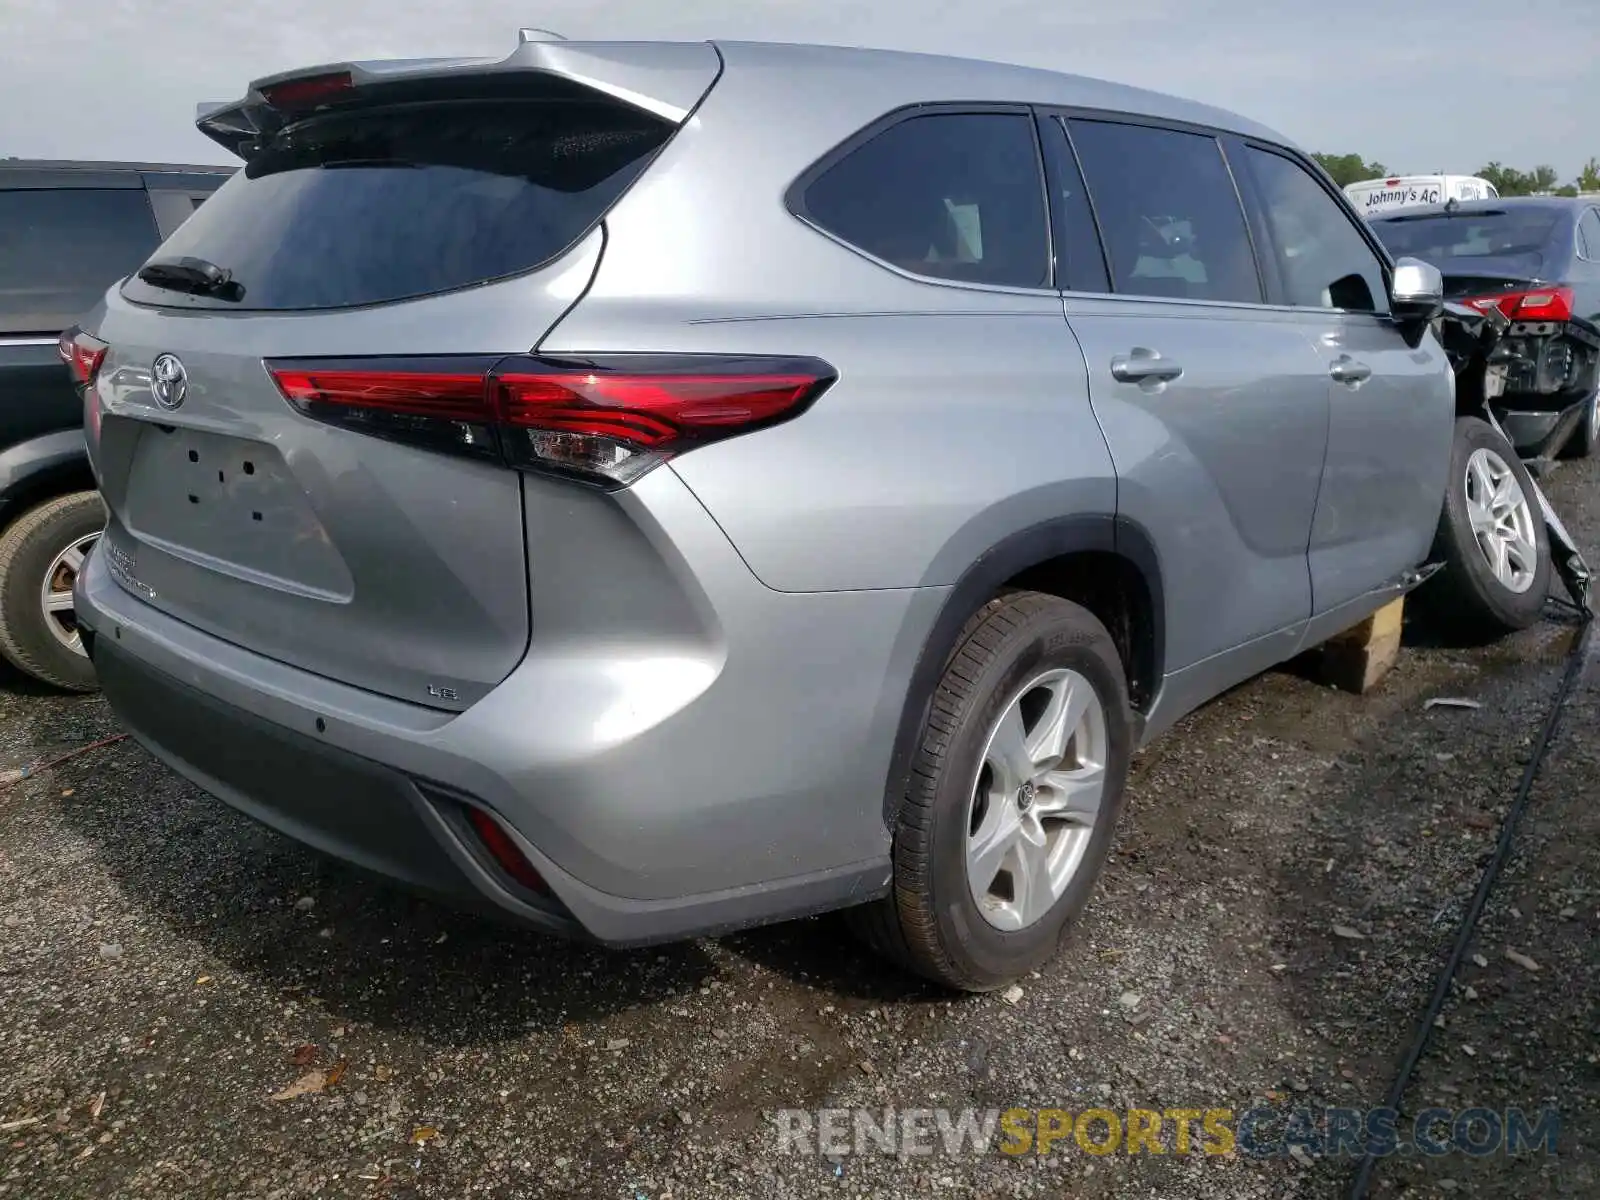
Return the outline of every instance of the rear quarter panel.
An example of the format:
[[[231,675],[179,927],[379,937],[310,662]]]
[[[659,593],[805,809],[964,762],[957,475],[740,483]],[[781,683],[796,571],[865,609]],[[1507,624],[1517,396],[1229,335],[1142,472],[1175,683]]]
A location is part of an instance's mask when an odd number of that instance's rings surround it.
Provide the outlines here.
[[[756,577],[774,590],[799,592],[915,587],[953,583],[983,553],[1013,532],[1068,515],[1115,513],[1116,489],[1110,457],[1088,404],[1084,362],[1056,300],[1040,311],[1008,299],[992,313],[874,315],[693,326],[674,339],[681,351],[817,354],[838,369],[841,378],[806,414],[783,425],[694,451],[671,465],[726,531]]]
[[[752,50],[740,46],[697,114],[608,218],[602,264],[588,293],[539,345],[550,353],[626,351],[804,354],[827,359],[841,377],[808,412],[789,423],[691,452],[672,464],[768,588],[797,592],[949,585],[986,550],[1012,532],[1062,515],[1115,512],[1115,483],[1108,451],[1088,403],[1087,370],[1055,292],[927,283],[888,268],[811,227],[785,208],[784,192],[811,163],[879,117],[909,104],[957,99],[985,103],[1049,98],[1009,92],[1005,85],[944,79],[916,71],[874,70],[872,58],[803,57],[744,68]]]

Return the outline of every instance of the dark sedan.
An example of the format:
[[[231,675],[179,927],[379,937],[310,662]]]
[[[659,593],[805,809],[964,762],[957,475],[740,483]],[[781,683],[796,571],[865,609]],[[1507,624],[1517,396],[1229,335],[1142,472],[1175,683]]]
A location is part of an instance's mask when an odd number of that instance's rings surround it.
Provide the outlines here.
[[[1545,457],[1562,451],[1587,456],[1600,446],[1600,252],[1600,198],[1525,197],[1465,202],[1401,212],[1372,220],[1373,229],[1395,257],[1412,256],[1435,264],[1445,276],[1446,296],[1478,307],[1495,306],[1513,321],[1505,345],[1506,393],[1496,406],[1506,430],[1526,457]]]

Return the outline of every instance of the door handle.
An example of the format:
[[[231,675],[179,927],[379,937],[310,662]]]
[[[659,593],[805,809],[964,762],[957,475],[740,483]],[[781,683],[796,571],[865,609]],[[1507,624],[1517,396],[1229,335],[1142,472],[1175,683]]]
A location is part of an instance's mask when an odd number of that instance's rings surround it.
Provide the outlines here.
[[[1184,371],[1181,365],[1149,349],[1137,347],[1130,354],[1113,356],[1110,367],[1112,377],[1119,382],[1140,384],[1148,382],[1167,382],[1178,379]]]
[[[1329,373],[1332,379],[1340,383],[1355,385],[1367,380],[1372,374],[1371,367],[1354,359],[1347,355],[1341,355],[1329,366]]]

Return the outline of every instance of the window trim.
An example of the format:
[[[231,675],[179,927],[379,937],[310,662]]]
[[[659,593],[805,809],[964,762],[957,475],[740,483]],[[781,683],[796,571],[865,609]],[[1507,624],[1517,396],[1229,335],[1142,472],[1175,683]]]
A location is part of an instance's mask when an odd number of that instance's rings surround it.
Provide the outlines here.
[[[1241,154],[1252,150],[1274,155],[1300,167],[1322,190],[1346,216],[1359,236],[1377,258],[1385,291],[1384,301],[1387,310],[1393,275],[1394,259],[1368,223],[1356,210],[1342,190],[1336,187],[1313,159],[1298,150],[1259,139],[1241,137],[1234,140]],[[1247,167],[1243,172],[1243,188],[1248,193],[1247,204],[1253,214],[1252,219],[1260,221],[1264,237],[1274,250],[1270,263],[1274,282],[1274,301],[1268,306],[1286,312],[1330,314],[1392,322],[1392,312],[1367,312],[1337,307],[1294,305],[1285,301],[1286,290],[1277,267],[1277,248],[1267,216],[1267,208]]]
[[[1111,270],[1092,193],[1088,187],[1081,163],[1063,118],[1043,109],[1036,108],[1034,118],[1047,178],[1061,175],[1070,169],[1083,187],[1085,203],[1091,218],[1091,233],[1098,252],[1100,268],[1108,290],[1104,292],[1087,292],[1072,288],[1067,277],[1072,265],[1065,273],[1057,255],[1057,224],[1065,221],[1064,206],[1057,204],[1054,186],[1049,189],[1049,215],[1052,238],[1052,275],[1057,293],[1075,295],[1110,295],[1113,285]],[[1047,125],[1054,125],[1060,134],[1060,145],[1065,146],[1065,154],[1048,146],[1042,129]]]
[[[146,195],[153,211],[162,241],[170,237],[193,212],[194,208],[188,191],[156,187],[146,189]],[[181,203],[184,211],[178,210]]]
[[[1582,232],[1584,219],[1593,216],[1597,224],[1600,224],[1600,209],[1593,205],[1587,205],[1580,214],[1574,226],[1575,252],[1581,261],[1600,264],[1600,247],[1592,246]]]
[[[910,281],[963,290],[973,290],[1001,294],[1058,295],[1052,208],[1044,160],[1045,152],[1034,117],[1035,106],[1018,102],[977,102],[943,101],[908,104],[883,114],[825,152],[792,181],[784,193],[784,205],[791,215],[818,234],[881,268]],[[1045,230],[1045,280],[1037,285],[992,284],[923,274],[894,265],[825,228],[810,212],[804,197],[810,186],[850,154],[900,124],[923,116],[1009,115],[1024,118],[1030,126]]]

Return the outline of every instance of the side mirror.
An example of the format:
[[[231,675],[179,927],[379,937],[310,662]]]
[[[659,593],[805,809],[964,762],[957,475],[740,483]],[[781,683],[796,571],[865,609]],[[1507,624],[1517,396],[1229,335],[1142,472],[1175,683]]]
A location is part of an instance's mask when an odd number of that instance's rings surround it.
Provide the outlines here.
[[[1433,320],[1443,311],[1443,299],[1444,285],[1441,273],[1435,266],[1414,258],[1400,258],[1394,268],[1390,299],[1391,312],[1396,320],[1404,324],[1424,324]]]

